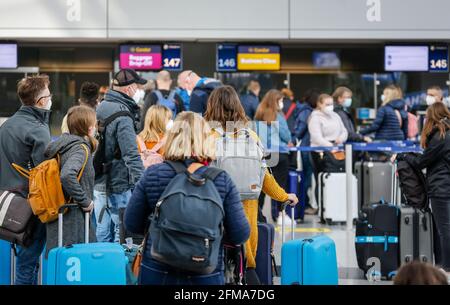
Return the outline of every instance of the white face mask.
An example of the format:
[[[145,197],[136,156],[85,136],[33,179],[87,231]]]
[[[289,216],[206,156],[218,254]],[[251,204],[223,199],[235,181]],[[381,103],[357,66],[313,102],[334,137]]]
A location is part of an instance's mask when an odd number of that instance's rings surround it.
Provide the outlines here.
[[[343,107],[349,108],[350,107],[351,107],[352,102],[352,98],[347,98],[344,100]]]
[[[171,130],[174,124],[174,122],[171,118],[171,121],[170,119],[166,125],[166,131],[167,131]]]
[[[284,102],[282,100],[280,101],[279,102],[279,109],[282,110],[283,110],[284,106]]]
[[[426,102],[427,106],[430,106],[436,102],[436,98],[433,96],[427,95],[426,98]]]
[[[330,113],[334,111],[334,106],[332,105],[328,105],[324,107],[323,111],[327,113]]]
[[[145,93],[142,89],[137,89],[135,93],[132,98],[133,98],[133,100],[137,103],[139,103],[143,97],[144,97]]]
[[[49,110],[50,110],[52,106],[52,100],[50,99],[47,103],[45,107],[42,109]]]

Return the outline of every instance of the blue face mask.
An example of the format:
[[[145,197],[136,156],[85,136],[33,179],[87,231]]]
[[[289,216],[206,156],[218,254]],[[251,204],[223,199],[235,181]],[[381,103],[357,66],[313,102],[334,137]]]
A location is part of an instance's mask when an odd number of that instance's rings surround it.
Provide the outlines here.
[[[352,98],[347,98],[344,100],[343,107],[347,108],[351,107],[352,103]]]

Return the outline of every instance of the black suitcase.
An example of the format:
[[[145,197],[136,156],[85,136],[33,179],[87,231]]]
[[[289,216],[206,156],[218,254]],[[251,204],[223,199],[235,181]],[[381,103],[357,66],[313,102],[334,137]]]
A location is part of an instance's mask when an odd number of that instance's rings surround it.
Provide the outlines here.
[[[378,275],[382,278],[389,279],[394,277],[399,266],[399,254],[400,212],[398,207],[394,205],[382,203],[376,203],[363,208],[360,216],[356,223],[356,232],[355,245],[358,264],[359,268],[363,270],[368,277]]]
[[[256,272],[258,276],[260,283],[264,285],[273,285],[273,274],[276,269],[275,259],[273,251],[274,237],[275,233],[275,229],[273,225],[268,223],[258,223],[258,244],[256,256]]]

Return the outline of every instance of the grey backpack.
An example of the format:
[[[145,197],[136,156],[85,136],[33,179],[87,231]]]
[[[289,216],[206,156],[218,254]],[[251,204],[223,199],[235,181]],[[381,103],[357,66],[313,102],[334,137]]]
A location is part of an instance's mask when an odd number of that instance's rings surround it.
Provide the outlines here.
[[[208,167],[202,176],[189,173],[184,163],[180,162],[164,161],[174,168],[177,174],[167,186],[157,203],[154,213],[151,218],[151,223],[149,232],[152,241],[151,252],[152,258],[182,271],[188,271],[203,274],[210,274],[216,269],[223,235],[223,222],[225,214],[221,197],[213,181],[223,171],[216,168]]]
[[[252,138],[248,129],[244,128],[232,133],[225,133],[220,129],[215,129],[221,136],[216,143],[216,160],[211,164],[214,166],[224,170],[228,173],[235,184],[240,194],[241,200],[251,200],[258,199],[262,188],[266,167],[263,159],[264,153],[261,143]]]

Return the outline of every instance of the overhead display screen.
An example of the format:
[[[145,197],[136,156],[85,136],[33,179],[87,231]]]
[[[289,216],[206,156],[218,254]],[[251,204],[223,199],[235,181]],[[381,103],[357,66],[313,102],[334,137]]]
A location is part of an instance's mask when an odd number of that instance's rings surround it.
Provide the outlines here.
[[[263,46],[265,45],[239,45],[237,55],[237,64],[238,70],[280,70],[280,47],[271,45]]]
[[[318,69],[337,69],[341,68],[341,61],[337,52],[313,52],[313,66]]]
[[[385,71],[428,71],[429,69],[429,46],[385,46]]]
[[[18,66],[18,59],[17,44],[15,43],[0,43],[0,69],[16,69]]]
[[[165,70],[172,71],[180,71],[183,69],[182,60],[182,48],[181,44],[164,44],[163,47],[163,53],[162,58],[163,67]]]
[[[216,49],[216,70],[219,72],[232,72],[237,71],[237,44],[217,44]]]
[[[429,71],[432,72],[447,72],[449,71],[448,64],[448,57],[449,59],[448,50],[448,46],[440,45],[431,45],[429,51]]]
[[[120,68],[123,69],[146,70],[158,70],[162,69],[162,54],[160,45],[121,45],[120,48]]]

